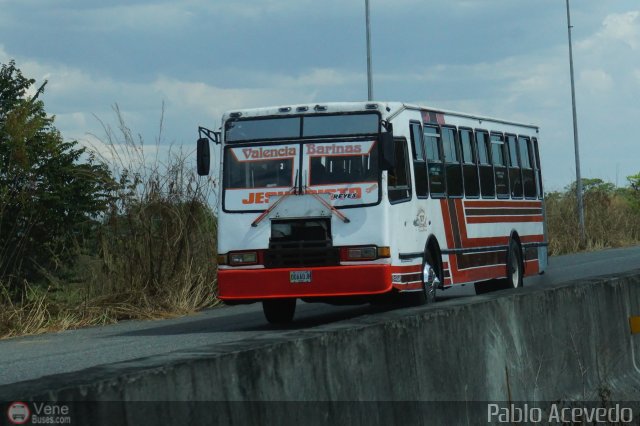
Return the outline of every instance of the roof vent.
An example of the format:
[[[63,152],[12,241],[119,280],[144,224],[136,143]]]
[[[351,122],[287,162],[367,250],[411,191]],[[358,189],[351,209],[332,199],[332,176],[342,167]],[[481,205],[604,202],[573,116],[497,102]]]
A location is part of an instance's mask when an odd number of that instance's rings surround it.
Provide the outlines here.
[[[327,106],[317,105],[314,107],[315,112],[316,111],[327,111]]]
[[[369,103],[368,105],[367,103],[365,107],[367,110],[371,110],[378,109],[378,105],[374,103]]]
[[[309,108],[306,106],[300,106],[296,108],[296,111],[299,112],[304,112],[308,111]]]
[[[232,112],[231,114],[230,112],[230,117],[233,118],[238,118],[242,116],[242,113],[240,112]]]
[[[279,110],[279,112],[284,113],[289,112],[291,111],[291,107],[280,107]]]

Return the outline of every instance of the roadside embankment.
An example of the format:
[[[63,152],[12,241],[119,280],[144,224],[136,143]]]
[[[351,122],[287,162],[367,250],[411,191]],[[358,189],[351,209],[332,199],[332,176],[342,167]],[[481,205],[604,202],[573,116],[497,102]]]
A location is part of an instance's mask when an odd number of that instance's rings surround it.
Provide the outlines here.
[[[451,413],[432,411],[434,403],[402,406],[410,401],[447,401],[459,401],[451,407],[483,401],[637,400],[640,395],[640,335],[631,333],[629,317],[640,315],[640,270],[631,273],[542,287],[531,286],[518,290],[460,299],[423,307],[392,310],[274,336],[267,332],[259,338],[98,367],[78,372],[0,387],[0,401],[61,401],[72,405],[78,417],[96,424],[112,424],[115,415],[120,424],[146,423],[180,424],[188,413],[207,411],[204,421],[268,423],[279,415],[294,416],[295,408],[305,407],[319,414],[314,420],[322,424],[335,412],[345,413],[349,408],[368,415],[377,412],[366,424],[405,424],[418,418],[430,424],[441,415],[451,421]],[[182,405],[143,403],[122,404],[117,401],[191,401]],[[116,401],[110,404],[89,404],[84,401]],[[379,401],[406,401],[396,405]],[[375,411],[386,403],[389,410]],[[361,405],[349,401],[370,401]]]

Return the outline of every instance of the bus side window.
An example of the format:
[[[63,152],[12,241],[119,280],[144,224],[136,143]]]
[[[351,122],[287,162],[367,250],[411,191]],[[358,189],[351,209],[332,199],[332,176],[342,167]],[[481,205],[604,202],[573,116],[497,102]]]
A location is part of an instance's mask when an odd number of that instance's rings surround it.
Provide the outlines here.
[[[490,146],[491,146],[488,133],[482,130],[476,130],[475,134],[476,138],[478,154],[478,158],[481,193],[483,198],[495,198],[495,186],[493,168],[490,155],[491,153]]]
[[[466,196],[471,197],[478,197],[480,192],[476,156],[475,141],[471,129],[461,129],[459,132],[462,151],[463,171],[463,176],[465,192]]]
[[[429,191],[432,198],[440,198],[444,197],[445,191],[444,168],[440,145],[440,135],[437,127],[428,126],[424,126],[424,135],[425,150],[427,161],[427,170],[429,186]]]
[[[536,172],[536,184],[538,192],[538,198],[543,199],[543,189],[541,173],[541,166],[538,146],[538,142],[537,138],[532,138],[534,154],[535,156],[535,163],[534,167]]]
[[[416,122],[411,122],[410,125],[411,140],[413,151],[413,160],[416,195],[420,198],[428,197],[427,167],[426,164],[425,148],[424,144],[421,124]]]
[[[519,157],[516,135],[507,134],[507,143],[509,163],[509,176],[511,191],[511,198],[523,198],[523,187],[521,165]]]
[[[407,201],[411,199],[411,181],[409,173],[409,160],[406,139],[395,139],[395,163],[394,168],[388,171],[388,197],[390,202],[394,203],[403,201]]]
[[[459,197],[463,195],[463,186],[462,171],[460,157],[460,150],[455,128],[443,127],[442,130],[442,140],[446,170],[447,195],[453,197]]]
[[[496,192],[499,198],[509,198],[509,187],[508,174],[506,164],[506,152],[504,140],[504,136],[499,133],[491,133],[491,154],[494,167],[494,171],[496,186]]]
[[[530,199],[535,199],[537,196],[535,173],[533,167],[531,142],[528,137],[519,136],[518,141],[522,170],[524,193],[525,198]]]

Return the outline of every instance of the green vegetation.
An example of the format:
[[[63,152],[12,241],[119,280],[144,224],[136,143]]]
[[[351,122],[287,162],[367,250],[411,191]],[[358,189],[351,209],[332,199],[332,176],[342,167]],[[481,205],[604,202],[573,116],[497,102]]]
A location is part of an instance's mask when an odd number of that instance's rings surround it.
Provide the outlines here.
[[[97,216],[107,209],[108,195],[114,184],[105,165],[97,163],[91,155],[86,161],[80,160],[86,149],[78,148],[76,142],[64,142],[61,135],[53,126],[53,118],[46,115],[43,102],[37,99],[44,91],[46,82],[37,89],[34,96],[27,98],[25,94],[35,81],[24,78],[13,62],[0,68],[0,279],[11,296],[20,295],[25,292],[24,283],[29,280],[41,277],[44,272],[54,270],[73,261],[77,254],[76,236],[86,232],[95,225]]]
[[[141,138],[133,138],[116,106],[117,129],[104,125],[103,154],[79,146],[76,141],[66,142],[54,125],[54,117],[47,115],[40,97],[44,91],[46,82],[31,95],[35,81],[24,77],[13,61],[0,68],[0,337],[34,333],[112,322],[125,318],[154,318],[187,313],[213,305],[216,273],[215,256],[216,220],[207,202],[213,181],[196,177],[183,152],[170,148],[162,163],[157,155],[147,159],[145,149],[162,150],[159,137],[155,146],[146,148]]]

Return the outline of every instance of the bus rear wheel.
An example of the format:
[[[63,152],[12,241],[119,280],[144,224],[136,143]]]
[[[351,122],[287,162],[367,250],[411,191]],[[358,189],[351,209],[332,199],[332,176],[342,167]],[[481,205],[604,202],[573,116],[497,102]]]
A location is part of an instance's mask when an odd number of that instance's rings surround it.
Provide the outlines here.
[[[524,271],[522,259],[522,252],[520,246],[516,240],[512,239],[509,244],[506,261],[506,278],[496,279],[475,283],[475,290],[478,295],[500,290],[516,288],[519,288],[523,286],[523,281]]]
[[[518,288],[523,286],[523,277],[524,273],[523,269],[522,254],[520,246],[516,241],[512,239],[509,245],[509,249],[507,257],[507,271],[506,288]]]
[[[286,324],[292,321],[295,313],[296,305],[296,301],[295,297],[290,299],[274,299],[264,300],[262,303],[264,316],[270,324]]]

